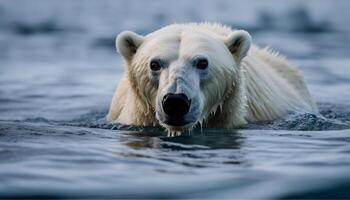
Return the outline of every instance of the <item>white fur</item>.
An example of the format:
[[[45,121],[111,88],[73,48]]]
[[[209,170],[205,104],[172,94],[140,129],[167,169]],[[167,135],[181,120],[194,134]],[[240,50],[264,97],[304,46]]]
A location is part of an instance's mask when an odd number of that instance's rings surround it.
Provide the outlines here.
[[[240,127],[249,122],[270,121],[284,116],[293,111],[299,111],[316,113],[317,109],[309,93],[303,78],[297,69],[289,64],[285,59],[268,49],[261,49],[251,44],[251,37],[247,32],[240,30],[235,30],[219,24],[201,23],[192,23],[188,24],[174,24],[163,28],[145,36],[141,36],[131,32],[124,32],[119,35],[116,42],[117,48],[123,57],[126,65],[126,72],[121,80],[113,97],[107,119],[111,122],[117,122],[136,125],[162,125],[173,131],[179,131],[189,129],[198,124],[204,127],[231,128]],[[156,110],[159,110],[157,103],[165,92],[174,87],[178,90],[183,90],[197,102],[200,112],[197,121],[189,126],[178,129],[168,126],[157,119]],[[194,69],[188,66],[189,60],[196,54],[208,56],[211,64],[207,75],[202,75]],[[160,57],[170,62],[169,66],[158,75],[159,80],[155,81],[149,70],[149,60],[154,57]]]

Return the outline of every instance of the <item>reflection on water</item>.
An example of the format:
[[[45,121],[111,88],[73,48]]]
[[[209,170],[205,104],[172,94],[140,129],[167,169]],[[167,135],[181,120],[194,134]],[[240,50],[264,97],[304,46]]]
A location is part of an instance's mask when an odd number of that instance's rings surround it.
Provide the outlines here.
[[[134,137],[123,139],[121,140],[122,144],[130,148],[137,150],[136,152],[127,153],[123,152],[121,156],[132,157],[152,158],[152,156],[146,153],[148,149],[155,149],[159,152],[163,152],[153,158],[173,163],[177,163],[189,167],[193,167],[197,168],[208,167],[215,165],[230,164],[241,164],[242,160],[240,160],[241,156],[240,153],[233,153],[236,152],[240,152],[240,146],[244,139],[242,135],[236,131],[208,129],[203,131],[198,130],[175,137],[168,137],[161,131],[158,135],[155,131],[150,134],[146,132],[135,132],[127,133],[128,136],[132,136]],[[229,156],[222,151],[212,151],[215,150],[221,150],[219,149],[228,150],[233,154]]]
[[[132,132],[127,135],[138,136],[138,140],[126,143],[125,144],[130,147],[135,149],[150,148],[168,149],[173,151],[180,150],[191,150],[230,149],[239,149],[241,141],[244,138],[241,134],[234,130],[210,129],[206,129],[204,130],[196,129],[188,133],[184,133],[180,136],[174,137],[169,137],[164,135],[164,131],[162,132],[154,132],[150,133],[146,132]]]

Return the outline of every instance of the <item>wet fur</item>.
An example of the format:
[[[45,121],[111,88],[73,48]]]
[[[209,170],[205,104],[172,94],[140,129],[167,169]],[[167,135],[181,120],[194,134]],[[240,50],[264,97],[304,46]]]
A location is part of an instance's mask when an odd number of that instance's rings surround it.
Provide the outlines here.
[[[224,78],[231,81],[231,85],[227,88],[219,101],[216,98],[211,100],[211,93],[222,86],[220,81],[215,81],[208,86],[201,86],[206,105],[201,118],[198,122],[202,127],[231,128],[242,127],[248,122],[270,121],[284,116],[291,112],[298,111],[316,113],[317,109],[309,93],[304,80],[297,69],[288,63],[285,59],[269,49],[262,49],[252,45],[246,57],[241,61],[237,59],[237,55],[232,54],[232,58],[236,61],[238,66],[234,69],[229,69],[235,71],[234,77],[225,70],[222,74],[218,74],[219,79]],[[107,116],[108,121],[137,125],[160,125],[155,116],[155,102],[152,102],[157,94],[157,89],[149,80],[147,76],[147,65],[148,55],[143,56],[134,56],[143,59],[133,60],[125,60],[126,71],[117,88],[112,100],[109,112]],[[189,31],[196,29],[212,34],[215,38],[226,37],[236,31],[228,27],[219,24],[201,23],[200,24],[193,23],[189,24],[176,24],[165,27],[157,31],[165,34],[174,32]],[[182,38],[174,38],[180,40]],[[221,72],[217,70],[216,73]]]

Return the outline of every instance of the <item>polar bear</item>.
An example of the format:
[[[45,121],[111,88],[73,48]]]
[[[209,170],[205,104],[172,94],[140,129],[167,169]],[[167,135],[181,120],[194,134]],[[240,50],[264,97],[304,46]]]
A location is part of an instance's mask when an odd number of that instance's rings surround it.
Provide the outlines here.
[[[107,117],[108,122],[116,122],[125,124],[151,126],[161,125],[171,132],[179,132],[190,130],[196,126],[212,128],[239,128],[250,122],[268,122],[282,117],[292,112],[304,112],[317,113],[317,108],[310,95],[302,75],[281,56],[268,49],[262,49],[252,44],[251,36],[245,30],[236,30],[220,24],[206,23],[189,23],[187,24],[173,24],[162,28],[145,36],[142,36],[130,31],[125,31],[119,34],[116,39],[116,47],[125,62],[125,72],[114,94]]]

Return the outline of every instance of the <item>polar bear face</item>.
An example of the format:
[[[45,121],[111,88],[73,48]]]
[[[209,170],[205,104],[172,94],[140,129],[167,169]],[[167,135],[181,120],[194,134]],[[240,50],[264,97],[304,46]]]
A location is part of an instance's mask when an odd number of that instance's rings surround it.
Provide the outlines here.
[[[198,123],[202,123],[209,118],[211,113],[216,112],[219,106],[223,104],[226,96],[240,84],[237,80],[240,80],[240,63],[243,57],[245,57],[249,49],[251,42],[250,35],[244,31],[235,31],[230,35],[226,36],[222,36],[209,32],[193,29],[167,28],[169,29],[161,29],[146,36],[142,36],[132,32],[127,31],[119,34],[116,40],[117,49],[124,59],[127,68],[127,72],[131,86],[137,97],[140,101],[140,105],[145,108],[145,112],[153,113],[160,124],[171,131],[181,131],[191,129]]]

